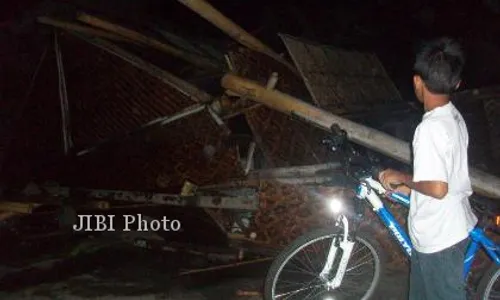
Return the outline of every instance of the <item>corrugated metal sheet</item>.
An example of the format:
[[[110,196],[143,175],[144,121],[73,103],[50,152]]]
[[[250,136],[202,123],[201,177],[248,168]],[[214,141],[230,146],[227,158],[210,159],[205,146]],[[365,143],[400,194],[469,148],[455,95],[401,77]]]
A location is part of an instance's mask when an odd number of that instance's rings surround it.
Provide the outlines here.
[[[323,108],[333,112],[358,111],[368,110],[376,105],[402,101],[401,97],[393,83],[386,73],[376,55],[369,53],[365,53],[340,49],[325,45],[321,45],[306,41],[287,35],[280,35],[290,54],[301,74],[316,104]]]

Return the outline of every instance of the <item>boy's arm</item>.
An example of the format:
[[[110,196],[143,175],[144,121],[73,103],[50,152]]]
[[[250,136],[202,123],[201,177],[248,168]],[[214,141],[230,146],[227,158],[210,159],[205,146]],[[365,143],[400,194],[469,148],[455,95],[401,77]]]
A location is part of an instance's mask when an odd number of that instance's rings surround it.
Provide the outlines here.
[[[425,181],[413,182],[410,178],[410,180],[403,182],[408,189],[414,190],[422,194],[438,199],[443,199],[448,192],[448,185],[446,182],[438,181]]]
[[[393,170],[385,170],[380,176],[381,181],[384,186],[389,189],[394,189],[389,185],[394,184],[403,184],[409,189],[401,190],[407,192],[413,190],[436,199],[441,199],[445,197],[448,192],[448,173],[446,157],[449,153],[449,143],[445,128],[439,123],[434,122],[425,124],[419,128],[416,134],[417,141],[414,148],[414,174],[412,175]]]
[[[380,180],[385,187],[390,190],[402,193],[406,195],[410,194],[412,190],[416,191],[422,194],[438,199],[442,199],[447,194],[448,190],[448,185],[446,182],[438,181],[422,181],[414,182],[411,175],[394,170],[390,169],[383,172]],[[398,186],[394,188],[390,185],[395,185]]]

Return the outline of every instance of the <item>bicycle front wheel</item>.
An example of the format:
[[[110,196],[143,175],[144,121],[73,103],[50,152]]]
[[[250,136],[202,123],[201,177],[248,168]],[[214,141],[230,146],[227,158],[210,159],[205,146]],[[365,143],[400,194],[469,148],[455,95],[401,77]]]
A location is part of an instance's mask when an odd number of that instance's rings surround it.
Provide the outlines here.
[[[376,295],[385,262],[379,243],[370,235],[362,231],[358,232],[355,245],[351,253],[344,277],[340,286],[332,290],[328,290],[328,285],[319,276],[327,259],[328,254],[334,238],[343,236],[342,232],[335,232],[330,229],[319,229],[307,233],[299,237],[282,251],[273,262],[266,277],[264,289],[264,299],[268,300],[289,299],[298,299],[305,300],[324,299],[328,296],[332,299],[370,299]],[[334,267],[330,278],[334,277],[337,271]]]
[[[500,267],[494,263],[488,268],[488,269],[483,276],[480,281],[478,285],[477,292],[479,299],[483,300],[487,300],[500,299],[500,284],[499,280],[500,274]]]

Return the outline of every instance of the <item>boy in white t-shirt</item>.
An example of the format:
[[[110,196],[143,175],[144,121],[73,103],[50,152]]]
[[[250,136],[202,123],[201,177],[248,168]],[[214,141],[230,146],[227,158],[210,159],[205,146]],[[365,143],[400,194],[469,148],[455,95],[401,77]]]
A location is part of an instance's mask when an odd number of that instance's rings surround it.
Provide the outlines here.
[[[411,195],[408,223],[409,234],[414,247],[411,259],[410,286],[409,299],[441,299],[466,300],[466,295],[463,274],[463,264],[469,233],[477,223],[477,219],[472,210],[468,198],[472,193],[468,167],[468,131],[462,116],[450,101],[450,94],[459,87],[464,63],[464,56],[459,44],[453,40],[446,37],[429,42],[417,55],[415,63],[413,80],[416,97],[424,105],[425,113],[415,132],[412,145],[414,157],[413,164],[413,175],[405,174],[395,170],[389,169],[382,172],[379,179],[386,188],[391,189],[394,185],[403,184],[398,190]]]

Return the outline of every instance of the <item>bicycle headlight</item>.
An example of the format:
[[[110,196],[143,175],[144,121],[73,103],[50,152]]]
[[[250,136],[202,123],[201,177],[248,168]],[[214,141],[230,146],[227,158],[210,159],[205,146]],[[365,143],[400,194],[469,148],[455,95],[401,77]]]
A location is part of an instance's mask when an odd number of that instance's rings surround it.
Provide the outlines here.
[[[329,209],[335,214],[336,214],[340,213],[343,209],[343,205],[342,201],[338,198],[336,197],[332,197],[327,200]]]

